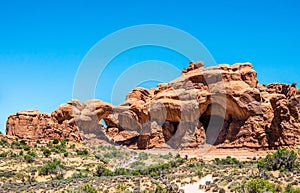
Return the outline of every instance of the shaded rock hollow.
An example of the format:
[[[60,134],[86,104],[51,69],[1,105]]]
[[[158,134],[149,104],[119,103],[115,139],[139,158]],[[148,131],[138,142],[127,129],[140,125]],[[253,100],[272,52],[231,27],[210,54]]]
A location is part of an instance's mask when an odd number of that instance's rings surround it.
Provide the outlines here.
[[[86,140],[92,143],[99,143],[99,140],[128,146],[135,149],[145,149],[162,146],[168,146],[174,148],[196,148],[207,143],[225,148],[238,147],[260,148],[265,147],[291,146],[300,144],[299,134],[300,130],[299,116],[300,104],[300,92],[296,85],[274,83],[266,85],[258,84],[255,71],[250,63],[240,63],[232,65],[222,64],[215,67],[204,68],[203,62],[191,62],[178,78],[168,83],[159,84],[157,88],[148,89],[137,88],[128,93],[124,102],[117,107],[99,100],[93,100],[85,102],[74,100],[60,106],[51,114],[42,113],[31,110],[17,113],[8,117],[6,135],[33,141],[39,139],[67,138],[77,141]],[[105,126],[101,124],[100,120],[105,121]]]

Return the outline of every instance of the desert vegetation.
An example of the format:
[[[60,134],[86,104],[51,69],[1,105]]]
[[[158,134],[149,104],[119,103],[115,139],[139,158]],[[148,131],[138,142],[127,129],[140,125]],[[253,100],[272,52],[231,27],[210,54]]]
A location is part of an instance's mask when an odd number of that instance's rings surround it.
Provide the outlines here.
[[[264,157],[250,159],[242,161],[234,157],[227,156],[205,161],[198,157],[190,157],[172,152],[161,154],[148,153],[141,151],[131,151],[118,147],[107,145],[87,146],[81,143],[72,142],[68,140],[54,140],[42,143],[38,142],[29,145],[25,141],[2,139],[0,141],[0,192],[36,192],[40,191],[61,192],[155,192],[183,192],[183,187],[189,184],[198,183],[206,176],[212,176],[213,181],[199,186],[202,191],[211,192],[233,192],[248,193],[271,192],[293,193],[300,192],[299,184],[300,180],[300,174],[298,154],[298,150],[291,150],[283,148],[273,152]]]

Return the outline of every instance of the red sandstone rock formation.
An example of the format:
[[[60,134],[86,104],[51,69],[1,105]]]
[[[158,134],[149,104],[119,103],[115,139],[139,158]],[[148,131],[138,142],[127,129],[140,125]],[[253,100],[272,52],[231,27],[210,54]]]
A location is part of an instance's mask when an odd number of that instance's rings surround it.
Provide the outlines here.
[[[300,144],[299,134],[300,130],[299,116],[300,106],[300,92],[296,85],[280,84],[259,85],[255,73],[250,63],[245,63],[230,65],[223,64],[205,69],[202,62],[195,63],[191,62],[187,68],[183,70],[181,76],[169,83],[159,84],[157,88],[149,89],[137,88],[128,93],[125,102],[121,105],[116,107],[98,100],[89,101],[84,103],[74,100],[62,105],[50,115],[42,114],[37,111],[25,111],[9,116],[7,123],[7,135],[34,140],[43,138],[48,139],[68,137],[72,140],[93,139],[98,138],[140,149],[144,149],[167,145],[174,148],[195,148],[207,143],[225,148],[238,147],[258,148],[263,147],[274,147]],[[106,128],[98,122],[102,119],[106,122]]]

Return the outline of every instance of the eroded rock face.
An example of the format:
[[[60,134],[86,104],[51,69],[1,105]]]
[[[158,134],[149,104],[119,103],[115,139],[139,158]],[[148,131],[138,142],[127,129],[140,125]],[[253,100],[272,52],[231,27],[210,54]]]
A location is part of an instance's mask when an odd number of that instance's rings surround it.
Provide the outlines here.
[[[13,115],[10,115],[7,121],[6,130],[6,134],[9,136],[13,136],[18,138],[27,140],[32,141],[40,140],[59,139],[69,138],[71,140],[76,141],[80,141],[81,139],[78,128],[75,125],[73,121],[65,111],[63,113],[58,121],[52,114],[42,113],[36,110],[28,110],[26,111],[19,112]]]
[[[239,147],[259,148],[264,147],[274,147],[300,144],[299,135],[300,126],[299,122],[300,100],[300,91],[296,88],[296,84],[279,84],[259,85],[256,76],[251,63],[239,63],[231,66],[227,64],[221,64],[215,67],[204,68],[204,64],[200,62],[195,63],[191,62],[178,78],[168,83],[159,84],[157,88],[149,89],[137,88],[129,92],[123,104],[115,107],[99,100],[92,100],[84,103],[74,100],[62,105],[51,114],[42,114],[37,111],[25,111],[10,116],[7,122],[7,135],[33,139],[44,138],[62,138],[66,137],[78,141],[84,139],[90,140],[100,139],[122,145],[126,145],[132,148],[145,149],[162,146],[168,146],[174,148],[197,148],[206,143],[224,148]],[[102,118],[107,126],[99,123]]]
[[[41,113],[37,110],[30,110],[19,112],[8,117],[6,128],[6,135],[16,137],[30,141],[43,140],[62,139],[67,138],[74,141],[80,141],[84,138],[85,134],[91,134],[99,136],[106,136],[103,132],[102,125],[98,123],[100,119],[109,115],[112,111],[112,105],[98,100],[94,100],[83,103],[77,100],[73,100],[65,104],[60,105],[55,111],[50,114],[46,113]]]
[[[200,62],[196,63],[190,63],[188,67],[182,71],[182,75],[169,83],[163,84],[159,84],[157,88],[149,90],[140,88],[135,89],[127,95],[126,100],[117,110],[118,117],[114,117],[117,123],[117,127],[137,131],[140,135],[134,143],[138,148],[143,149],[161,146],[167,144],[174,148],[195,148],[207,143],[221,147],[227,148],[234,147],[247,147],[251,148],[268,147],[273,147],[299,144],[299,121],[300,93],[295,85],[279,84],[259,85],[256,77],[256,73],[250,63],[240,63],[232,65],[222,64],[215,67],[211,67],[204,69],[203,63]],[[279,93],[280,97],[276,97]]]

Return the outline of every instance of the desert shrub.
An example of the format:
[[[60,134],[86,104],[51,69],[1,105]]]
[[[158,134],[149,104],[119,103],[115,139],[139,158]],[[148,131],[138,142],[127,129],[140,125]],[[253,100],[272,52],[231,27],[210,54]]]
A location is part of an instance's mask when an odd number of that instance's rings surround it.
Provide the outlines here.
[[[31,155],[32,157],[36,157],[36,156],[35,152],[31,151],[29,151],[28,150],[27,155]]]
[[[258,167],[259,169],[276,170],[285,171],[285,170],[289,171],[291,170],[298,165],[297,160],[298,159],[297,154],[295,151],[286,149],[287,148],[281,148],[275,152],[267,155],[264,159],[258,161]]]
[[[77,150],[76,149],[77,155],[84,156],[88,155],[89,154],[88,150],[84,149],[85,150]]]
[[[3,158],[8,156],[8,152],[1,152],[0,154],[0,158],[1,156]]]
[[[145,163],[144,163],[140,161],[136,161],[130,164],[130,168],[137,169],[141,169],[145,167]]]
[[[69,153],[68,152],[64,152],[64,157],[68,157]]]
[[[199,170],[198,172],[197,170],[197,174],[199,177],[203,177],[204,175],[204,173],[203,172]]]
[[[21,140],[20,143],[20,145],[27,145],[27,143],[23,140]]]
[[[116,158],[123,158],[127,157],[128,153],[127,152],[123,152],[117,149],[112,149],[112,150],[102,155],[104,156],[104,157],[109,159]]]
[[[72,144],[72,146],[71,144],[69,148],[71,149],[75,149],[76,145],[75,147],[75,144]]]
[[[57,139],[55,139],[51,142],[54,144],[58,144],[59,142],[59,140]]]
[[[164,155],[160,155],[159,157],[167,160],[172,158],[173,156],[171,152],[169,152],[169,153]]]
[[[9,178],[14,176],[16,174],[14,172],[10,171],[0,171],[0,179],[1,177],[5,178]]]
[[[84,178],[87,176],[85,175],[81,172],[80,171],[78,172],[73,173],[71,178],[76,178],[74,179],[80,178]]]
[[[26,151],[28,151],[32,148],[30,146],[26,145],[21,145],[21,148]]]
[[[139,170],[135,170],[131,172],[132,177],[133,176],[137,176],[141,175]]]
[[[24,158],[27,163],[31,163],[34,162],[34,157],[28,154],[27,153],[24,157]]]
[[[31,163],[34,162],[36,155],[33,151],[28,151],[26,155],[25,154],[24,158],[27,163]]]
[[[45,157],[49,157],[51,154],[51,152],[48,148],[44,147],[43,149],[42,147],[42,151]]]
[[[57,171],[64,168],[64,167],[60,160],[55,160],[51,161],[47,163],[39,169],[39,174],[43,176],[46,175],[52,174],[53,173],[57,173]]]
[[[155,177],[159,175],[160,174],[156,171],[151,171],[149,175],[152,177]]]
[[[11,158],[15,158],[19,156],[15,153],[11,152],[10,155]]]
[[[273,193],[277,192],[275,190],[275,185],[262,178],[253,178],[255,179],[251,179],[246,183],[245,187],[246,191],[244,192],[251,193],[264,193],[266,192]]]
[[[125,191],[127,189],[126,184],[122,183],[118,183],[116,186],[116,189],[121,191]]]
[[[154,191],[156,193],[168,193],[169,192],[168,189],[162,188],[162,186],[158,185],[156,185],[156,187]]]
[[[142,152],[140,154],[139,152],[138,159],[143,160],[147,160],[149,157],[150,156],[146,153]]]
[[[108,164],[109,161],[105,159],[102,155],[96,154],[94,154],[95,158],[99,160],[105,164]]]
[[[63,146],[67,146],[65,145],[70,141],[68,140],[70,139],[66,138],[62,140],[60,140],[60,144]]]
[[[188,162],[187,167],[192,168],[202,168],[203,166],[204,165],[198,162],[191,162],[193,163],[189,163]]]
[[[167,163],[151,165],[140,170],[140,173],[143,175],[148,175],[152,177],[157,176],[162,173],[167,173],[171,168],[172,167],[170,162]]]
[[[85,185],[81,186],[80,190],[81,188],[82,192],[89,193],[98,193],[98,192],[90,183],[86,183],[88,184],[83,184]]]
[[[130,170],[125,168],[117,168],[114,170],[114,174],[115,176],[124,175],[129,175],[130,174]]]
[[[215,164],[220,165],[235,165],[239,164],[239,161],[235,158],[228,156],[224,159],[216,158],[214,160]]]
[[[16,138],[11,144],[11,148],[16,149],[21,149],[21,146],[19,140],[18,142],[18,138]]]
[[[94,175],[98,177],[105,176],[112,176],[113,174],[114,173],[110,171],[105,165],[101,164],[97,166],[96,171]]]
[[[4,147],[9,145],[6,139],[5,138],[1,138],[0,143],[0,145]]]
[[[67,151],[66,150],[65,146],[64,146],[60,144],[57,144],[50,147],[51,152],[59,153],[63,153]]]
[[[295,188],[290,184],[285,188],[284,193],[300,193],[300,188],[298,187],[299,188]]]

